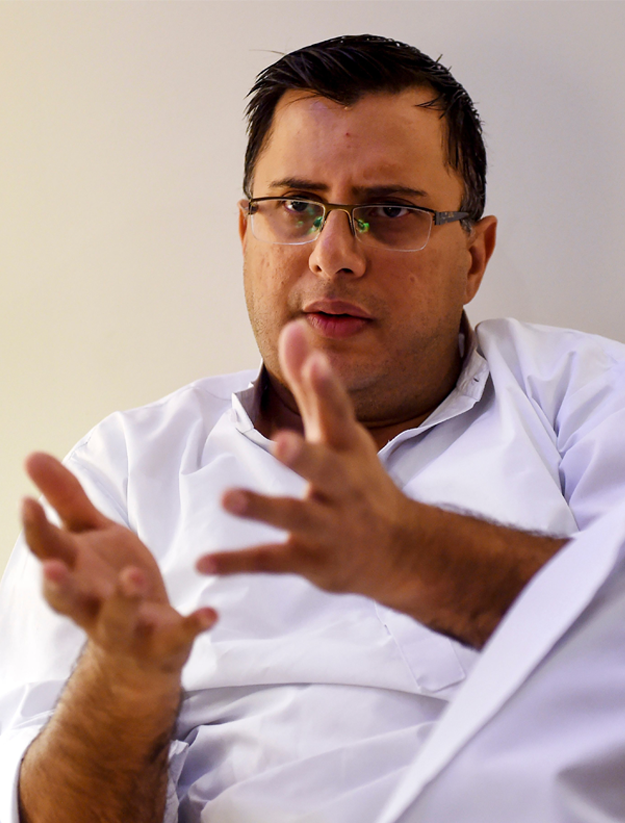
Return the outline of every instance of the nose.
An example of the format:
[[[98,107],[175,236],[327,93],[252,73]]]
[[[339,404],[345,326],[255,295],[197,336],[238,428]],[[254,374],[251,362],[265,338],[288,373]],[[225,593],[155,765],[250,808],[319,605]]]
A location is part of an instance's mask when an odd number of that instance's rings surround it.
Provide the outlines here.
[[[366,255],[361,243],[355,237],[351,227],[350,217],[348,213],[340,210],[334,210],[328,214],[326,221],[321,232],[314,243],[309,260],[309,266],[312,272],[321,277],[334,278],[338,275],[345,275],[359,277],[365,273],[367,262]]]

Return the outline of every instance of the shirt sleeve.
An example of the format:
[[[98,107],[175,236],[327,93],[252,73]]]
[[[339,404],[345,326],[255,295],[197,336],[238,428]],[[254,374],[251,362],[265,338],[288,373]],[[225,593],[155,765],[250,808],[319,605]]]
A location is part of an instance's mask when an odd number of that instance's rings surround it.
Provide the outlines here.
[[[575,517],[580,530],[587,528],[593,521],[617,507],[625,498],[625,469],[623,458],[625,451],[625,363],[616,361],[603,364],[596,375],[589,377],[565,396],[556,419],[556,428],[559,449],[562,456],[560,470],[563,493]]]
[[[478,326],[478,338],[500,391],[514,393],[518,386],[555,442],[559,458],[559,477],[561,490],[580,531],[618,505],[625,497],[625,473],[622,456],[625,452],[625,345],[599,336],[570,330],[531,325],[505,319],[484,322]]]

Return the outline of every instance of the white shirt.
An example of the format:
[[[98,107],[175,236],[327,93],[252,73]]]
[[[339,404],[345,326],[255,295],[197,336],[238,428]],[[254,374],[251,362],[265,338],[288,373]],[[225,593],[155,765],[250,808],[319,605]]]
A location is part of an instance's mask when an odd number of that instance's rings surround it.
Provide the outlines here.
[[[186,695],[172,747],[167,821],[305,822],[324,823],[374,820],[477,659],[476,653],[362,596],[325,594],[300,578],[263,575],[208,579],[193,572],[195,558],[211,549],[236,548],[272,539],[272,528],[231,517],[219,508],[222,490],[239,485],[273,494],[301,494],[304,481],[272,458],[266,440],[253,428],[255,392],[249,385],[253,372],[199,381],[147,407],[110,416],[81,441],[66,460],[101,511],[134,529],[158,559],[173,606],[185,613],[208,603],[218,610],[221,619],[212,632],[199,638],[182,676]],[[378,453],[389,473],[407,494],[428,503],[466,510],[520,528],[572,536],[625,498],[622,459],[625,430],[625,346],[598,337],[501,320],[480,323],[456,388],[421,426],[398,435]],[[49,716],[85,637],[70,622],[51,613],[40,596],[37,563],[20,543],[7,568],[0,593],[0,823],[17,822],[15,783],[22,754]]]
[[[471,823],[623,823],[625,815],[625,501],[573,538],[528,584],[491,638],[462,689],[411,765],[377,823],[440,823],[445,820]]]

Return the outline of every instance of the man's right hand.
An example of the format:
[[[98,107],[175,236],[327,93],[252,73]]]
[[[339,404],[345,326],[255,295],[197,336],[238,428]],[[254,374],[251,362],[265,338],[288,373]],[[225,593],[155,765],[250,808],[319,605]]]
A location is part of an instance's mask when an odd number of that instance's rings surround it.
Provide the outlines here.
[[[159,568],[152,554],[134,533],[104,516],[93,506],[76,478],[56,459],[46,454],[34,453],[26,461],[27,472],[59,516],[62,524],[60,528],[49,522],[41,505],[33,499],[24,500],[22,514],[26,540],[31,550],[42,561],[44,597],[54,610],[69,617],[86,632],[96,653],[116,662],[131,676],[136,666],[140,673],[178,674],[187,659],[196,636],[211,626],[218,619],[214,609],[202,608],[184,618],[171,607]]]
[[[163,818],[166,794],[169,746],[179,708],[181,671],[197,635],[215,623],[216,613],[210,608],[199,609],[187,617],[181,616],[169,603],[163,579],[153,555],[134,533],[102,515],[90,502],[77,479],[59,461],[45,454],[31,454],[26,463],[27,472],[60,517],[61,528],[50,523],[42,507],[33,499],[24,500],[23,517],[26,540],[31,550],[42,561],[44,597],[53,609],[70,618],[87,633],[88,643],[48,723],[30,746],[22,762],[19,781],[20,819],[25,823],[81,823],[86,819],[125,823],[152,823]]]

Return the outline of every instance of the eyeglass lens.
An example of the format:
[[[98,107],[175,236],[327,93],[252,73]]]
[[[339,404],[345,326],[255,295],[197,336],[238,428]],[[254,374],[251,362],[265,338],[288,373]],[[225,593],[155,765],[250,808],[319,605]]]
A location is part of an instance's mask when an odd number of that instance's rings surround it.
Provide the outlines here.
[[[420,250],[426,245],[430,235],[432,221],[429,213],[400,205],[363,205],[352,209],[354,233],[363,244],[406,251]],[[302,244],[313,241],[319,234],[324,224],[325,209],[322,203],[299,200],[280,199],[255,202],[252,217],[252,230],[256,238],[265,242],[291,245]]]

